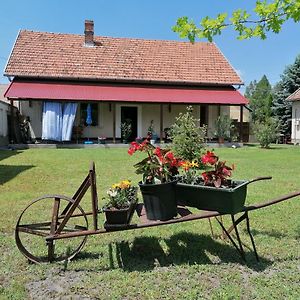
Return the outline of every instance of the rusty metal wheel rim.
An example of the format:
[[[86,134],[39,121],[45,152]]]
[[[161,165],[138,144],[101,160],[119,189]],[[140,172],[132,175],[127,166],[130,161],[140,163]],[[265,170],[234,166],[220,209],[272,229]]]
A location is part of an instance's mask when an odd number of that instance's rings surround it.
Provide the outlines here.
[[[34,200],[24,209],[20,215],[16,225],[15,232],[15,240],[18,248],[23,255],[30,261],[34,263],[42,263],[49,262],[49,258],[41,258],[34,255],[29,251],[24,246],[20,237],[20,232],[21,232],[19,228],[21,227],[20,223],[25,212],[32,206],[39,201],[58,198],[62,200],[66,200],[68,202],[74,203],[74,199],[63,195],[51,194],[49,195],[45,195]],[[76,248],[71,252],[66,254],[66,256],[58,258],[53,261],[63,261],[70,260],[76,256],[81,250],[84,246],[88,236],[84,236],[82,240]],[[85,224],[87,230],[88,226],[88,222],[87,217],[83,209],[78,205],[77,207],[81,214],[84,219]],[[43,235],[45,243],[46,245],[46,235],[48,238],[49,233]],[[52,223],[50,221],[44,223]]]

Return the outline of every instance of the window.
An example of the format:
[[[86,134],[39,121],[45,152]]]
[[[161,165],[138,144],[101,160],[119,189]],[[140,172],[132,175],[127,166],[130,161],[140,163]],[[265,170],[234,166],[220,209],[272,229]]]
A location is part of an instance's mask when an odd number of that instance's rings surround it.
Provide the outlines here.
[[[80,106],[80,123],[86,126],[87,126],[86,120],[87,118],[87,105],[90,104],[91,106],[91,114],[92,112],[91,118],[92,116],[92,122],[91,126],[98,126],[98,103],[81,103]]]

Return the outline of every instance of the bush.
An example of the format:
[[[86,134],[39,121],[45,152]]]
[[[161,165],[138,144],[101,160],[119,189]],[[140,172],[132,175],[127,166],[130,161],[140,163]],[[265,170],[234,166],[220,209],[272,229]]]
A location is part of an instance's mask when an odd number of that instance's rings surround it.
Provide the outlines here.
[[[255,122],[254,125],[253,130],[256,137],[262,148],[269,148],[269,146],[273,141],[274,143],[279,136],[280,130],[280,128],[279,123],[277,119],[273,118],[269,118],[262,122]]]
[[[215,131],[214,135],[218,138],[220,138],[229,139],[232,126],[232,121],[228,115],[222,115],[218,117],[215,122]]]
[[[175,122],[171,127],[170,132],[170,137],[172,140],[172,149],[175,155],[180,158],[186,160],[191,161],[195,159],[199,159],[205,147],[206,126],[200,127],[195,123],[199,124],[199,120],[195,119],[192,114],[193,108],[188,105],[186,113],[180,113]]]

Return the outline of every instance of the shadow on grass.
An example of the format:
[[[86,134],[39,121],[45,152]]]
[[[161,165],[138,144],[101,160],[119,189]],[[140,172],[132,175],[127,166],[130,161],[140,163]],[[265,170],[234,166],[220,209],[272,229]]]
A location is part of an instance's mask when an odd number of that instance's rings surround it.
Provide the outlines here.
[[[278,239],[279,239],[287,237],[287,235],[281,232],[279,232],[275,230],[271,230],[269,231],[265,230],[261,230],[251,229],[251,231],[254,236],[257,235],[269,235],[267,236],[272,237]],[[243,231],[246,232],[246,229]]]
[[[7,182],[11,180],[15,177],[21,173],[34,167],[36,166],[30,165],[15,166],[9,165],[0,165],[0,185],[2,185]]]
[[[156,267],[167,267],[173,265],[179,265],[186,264],[190,265],[199,264],[208,264],[233,263],[245,264],[248,267],[256,271],[262,271],[272,264],[271,261],[261,257],[259,262],[257,262],[253,253],[246,251],[246,263],[242,260],[239,254],[231,244],[225,244],[224,242],[215,240],[207,235],[199,235],[186,232],[182,232],[172,236],[168,239],[159,239],[155,237],[139,237],[134,239],[132,243],[125,241],[109,244],[109,259],[110,269],[121,268],[125,271],[146,271],[154,269]],[[91,258],[96,257],[91,253],[83,253],[76,259],[87,258]],[[167,246],[168,250],[166,252],[162,247],[159,241],[163,241]],[[113,250],[115,248],[115,256]]]
[[[23,151],[7,150],[0,150],[0,161],[8,158],[12,156],[14,156],[22,153]]]

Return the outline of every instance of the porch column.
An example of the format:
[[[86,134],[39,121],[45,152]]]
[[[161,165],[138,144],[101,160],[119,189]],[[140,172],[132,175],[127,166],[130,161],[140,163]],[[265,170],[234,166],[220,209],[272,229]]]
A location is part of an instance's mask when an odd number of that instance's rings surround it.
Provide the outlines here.
[[[221,113],[221,107],[222,106],[218,105],[218,117],[220,117]]]
[[[162,143],[163,139],[163,104],[160,104],[160,143]]]
[[[9,99],[10,101],[10,116],[11,114],[10,123],[10,139],[9,143],[14,143],[15,141],[14,124],[14,112],[13,99]]]
[[[115,145],[116,141],[116,107],[115,103],[112,103],[112,107],[113,119],[112,117],[113,121],[113,142]]]
[[[240,108],[240,126],[239,130],[240,132],[239,131],[240,138],[240,142],[243,142],[243,105],[241,105]]]

